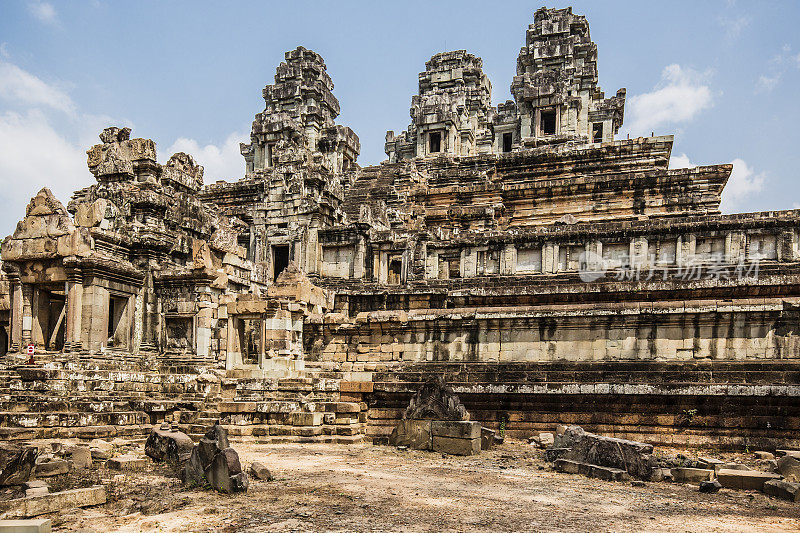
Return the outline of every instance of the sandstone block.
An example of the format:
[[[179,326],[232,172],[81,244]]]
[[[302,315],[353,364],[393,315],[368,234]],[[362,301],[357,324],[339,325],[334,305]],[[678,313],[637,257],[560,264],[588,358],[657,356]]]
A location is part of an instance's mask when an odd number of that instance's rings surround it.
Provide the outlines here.
[[[92,457],[90,448],[83,446],[71,446],[66,448],[66,452],[69,456],[74,468],[81,469],[91,468],[92,464]]]
[[[438,452],[453,455],[475,455],[480,453],[481,445],[480,437],[472,438],[458,438],[439,436],[432,436],[431,443],[431,450]]]
[[[77,489],[26,498],[21,501],[19,508],[15,509],[15,514],[25,517],[31,517],[49,513],[57,512],[68,509],[98,505],[106,503],[106,492],[104,486],[99,485],[88,488]]]
[[[763,472],[721,469],[716,477],[723,487],[742,490],[756,490],[763,491],[765,482],[781,478],[780,474],[775,474]]]
[[[764,483],[763,490],[768,495],[794,502],[800,501],[800,483],[796,483],[779,480],[769,480]]]
[[[33,519],[31,520],[0,520],[0,533],[51,533],[52,529],[52,522],[48,519]]]
[[[180,465],[188,459],[194,444],[191,438],[184,433],[170,429],[157,428],[152,430],[145,444],[145,454],[155,462],[165,462],[175,465]]]
[[[114,470],[125,471],[141,470],[147,467],[147,462],[146,458],[122,455],[108,460],[106,464],[107,468]]]
[[[700,482],[713,480],[715,470],[711,469],[688,468],[680,467],[671,469],[671,474],[675,482],[686,483],[699,484]]]
[[[227,494],[238,492],[245,492],[249,485],[246,474],[242,470],[240,461],[237,452],[232,448],[227,448],[217,453],[210,466],[206,472],[206,476],[212,488],[220,492]]]
[[[322,424],[323,418],[323,413],[317,412],[312,413],[306,412],[296,412],[292,414],[292,425],[297,426],[318,426]]]
[[[35,469],[35,473],[37,477],[49,477],[68,473],[70,469],[70,462],[63,460],[50,460],[50,461],[38,463]]]
[[[250,466],[249,470],[249,474],[255,479],[266,481],[272,481],[273,477],[270,471],[266,466],[259,462],[253,462]]]
[[[395,446],[406,446],[413,449],[422,450],[428,450],[431,446],[431,420],[418,420],[402,419],[394,429],[389,437],[389,444]]]
[[[481,427],[481,451],[488,450],[494,447],[495,442],[496,432],[495,431],[485,427]]]
[[[431,435],[434,436],[467,439],[481,438],[481,426],[479,422],[459,421],[439,421],[435,420],[431,422]]]
[[[800,482],[800,457],[796,457],[789,455],[785,455],[777,461],[777,472],[786,478],[786,481],[793,482]]]

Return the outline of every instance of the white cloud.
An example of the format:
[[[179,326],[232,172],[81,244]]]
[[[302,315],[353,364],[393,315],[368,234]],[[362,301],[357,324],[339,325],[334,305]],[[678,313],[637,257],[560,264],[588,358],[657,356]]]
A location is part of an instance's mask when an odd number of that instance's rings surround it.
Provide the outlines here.
[[[57,87],[48,84],[36,76],[7,61],[0,61],[0,99],[4,100],[11,104],[19,104],[27,106],[44,106],[70,113],[75,112],[75,105],[69,96]]]
[[[185,152],[193,156],[197,163],[204,167],[204,180],[206,184],[221,180],[229,181],[241,178],[244,174],[245,168],[245,163],[239,148],[239,143],[249,141],[249,132],[230,134],[221,145],[208,144],[202,147],[196,140],[182,137],[177,139],[166,151],[160,151],[159,158],[163,163],[173,154],[177,152]]]
[[[672,64],[663,69],[661,82],[650,92],[634,96],[629,99],[627,114],[629,118],[627,127],[623,130],[635,136],[648,135],[666,124],[687,122],[693,119],[699,112],[712,106],[713,102],[712,92],[707,83],[708,73],[700,73],[690,68]]]
[[[751,18],[744,15],[739,16],[723,17],[718,18],[719,23],[725,31],[727,38],[732,40],[738,38],[746,27],[750,24]]]
[[[781,47],[781,51],[770,59],[766,65],[768,73],[760,75],[756,81],[755,88],[755,93],[769,93],[778,85],[787,71],[792,68],[800,68],[800,53],[796,54],[792,53],[792,46],[785,44]]]
[[[769,76],[761,75],[758,80],[756,84],[756,93],[769,93],[776,87],[782,76],[782,73],[779,72],[773,76]]]
[[[671,155],[669,162],[669,168],[673,169],[694,168],[698,166],[690,161],[689,157],[684,153],[678,155]]]
[[[54,7],[51,3],[38,0],[32,0],[28,2],[28,8],[31,14],[39,21],[46,24],[56,24],[58,20],[57,13]]]
[[[89,184],[92,178],[86,167],[85,147],[71,142],[55,130],[42,111],[33,109],[22,113],[10,111],[0,114],[0,155],[0,194],[4,207],[0,220],[2,237],[13,231],[15,222],[25,216],[25,208],[31,197],[43,187],[49,187],[62,202],[66,203],[73,191]]]
[[[0,42],[0,58],[7,59],[10,57],[10,53],[8,51],[7,44],[6,42],[2,42],[1,44]]]
[[[742,201],[759,192],[763,189],[764,183],[766,179],[766,173],[762,172],[758,173],[743,160],[737,158],[732,162],[733,166],[733,170],[729,179],[723,191],[720,208],[722,212],[729,213],[741,205]]]

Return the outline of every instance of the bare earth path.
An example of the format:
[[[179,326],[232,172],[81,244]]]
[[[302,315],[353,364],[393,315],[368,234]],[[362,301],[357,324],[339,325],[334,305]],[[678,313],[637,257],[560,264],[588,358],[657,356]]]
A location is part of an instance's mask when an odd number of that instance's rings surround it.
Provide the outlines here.
[[[55,531],[103,532],[108,531],[211,532],[256,531],[596,531],[697,531],[708,532],[751,531],[800,531],[800,505],[772,499],[760,493],[724,490],[707,496],[688,484],[648,483],[643,488],[548,471],[539,451],[523,444],[507,444],[476,457],[462,458],[369,445],[263,445],[234,443],[245,466],[257,459],[268,466],[277,480],[270,482],[252,481],[247,495],[226,496],[197,490],[183,491],[177,479],[165,477],[155,470],[127,475],[111,484],[114,501],[102,507],[75,511],[54,517]]]

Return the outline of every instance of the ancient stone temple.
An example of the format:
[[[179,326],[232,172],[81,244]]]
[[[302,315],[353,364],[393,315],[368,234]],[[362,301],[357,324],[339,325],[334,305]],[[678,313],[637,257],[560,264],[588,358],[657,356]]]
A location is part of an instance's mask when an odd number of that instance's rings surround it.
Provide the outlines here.
[[[88,166],[98,183],[75,193],[66,207],[45,188],[33,198],[16,230],[3,242],[0,314],[7,346],[0,388],[8,408],[0,414],[1,435],[137,433],[165,420],[194,427],[220,417],[233,436],[296,440],[385,441],[419,388],[433,376],[441,376],[474,420],[519,437],[563,423],[578,423],[594,431],[662,443],[713,443],[726,446],[800,443],[795,430],[800,422],[800,213],[794,210],[722,215],[719,198],[733,167],[727,164],[669,170],[673,136],[615,139],[624,118],[625,88],[607,98],[598,85],[598,52],[585,18],[567,9],[541,9],[528,27],[510,88],[515,100],[494,106],[480,57],[462,50],[435,54],[424,66],[407,131],[386,134],[386,162],[360,168],[358,135],[336,121],[340,109],[322,56],[301,46],[287,54],[263,92],[266,108],[255,116],[249,144],[242,144],[244,177],[203,185],[203,168],[182,152],[158,164],[154,142],[108,127],[88,153]]]

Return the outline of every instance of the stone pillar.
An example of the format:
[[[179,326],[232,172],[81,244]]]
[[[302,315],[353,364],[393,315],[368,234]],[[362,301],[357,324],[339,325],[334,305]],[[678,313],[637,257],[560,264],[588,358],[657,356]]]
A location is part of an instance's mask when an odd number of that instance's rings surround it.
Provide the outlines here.
[[[67,277],[66,290],[67,294],[66,307],[66,330],[64,352],[78,351],[82,348],[81,339],[83,285],[82,274],[80,270],[67,271]]]
[[[33,323],[32,308],[33,292],[34,288],[32,284],[22,283],[22,321],[21,344],[21,350],[23,350],[31,343],[32,335],[32,321]]]
[[[11,283],[11,318],[10,322],[11,328],[11,334],[9,352],[18,352],[22,349],[21,345],[23,317],[23,302],[22,285],[17,275],[13,277],[9,276]]]

